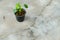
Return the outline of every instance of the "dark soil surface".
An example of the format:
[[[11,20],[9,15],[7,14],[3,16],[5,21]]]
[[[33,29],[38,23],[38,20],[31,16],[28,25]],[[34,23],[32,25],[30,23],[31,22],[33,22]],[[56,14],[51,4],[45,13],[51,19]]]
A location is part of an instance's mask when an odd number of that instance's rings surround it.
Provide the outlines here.
[[[14,14],[17,16],[21,16],[25,15],[26,12],[23,8],[21,12],[19,11],[18,11]]]

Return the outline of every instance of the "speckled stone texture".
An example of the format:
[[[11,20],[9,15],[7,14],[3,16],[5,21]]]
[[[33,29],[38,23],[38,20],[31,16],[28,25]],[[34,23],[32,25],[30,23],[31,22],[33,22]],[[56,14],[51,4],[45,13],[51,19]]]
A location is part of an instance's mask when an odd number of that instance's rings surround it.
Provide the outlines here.
[[[0,0],[0,40],[60,40],[60,0]],[[24,3],[27,3],[29,7],[29,8],[25,10],[27,11],[26,16],[24,22],[19,22],[17,21],[13,11],[14,7],[15,9],[15,4],[18,2],[20,2],[21,3],[23,8],[25,9],[23,6]]]

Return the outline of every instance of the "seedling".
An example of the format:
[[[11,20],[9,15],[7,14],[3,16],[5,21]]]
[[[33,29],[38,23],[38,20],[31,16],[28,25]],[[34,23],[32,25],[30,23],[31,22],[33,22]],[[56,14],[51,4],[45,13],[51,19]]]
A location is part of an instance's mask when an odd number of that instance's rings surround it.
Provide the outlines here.
[[[16,6],[14,10],[14,13],[18,11],[21,12],[23,8],[22,7],[20,3],[16,3]],[[26,4],[23,5],[25,6],[23,7],[28,8],[28,5]]]
[[[20,3],[16,3],[16,5],[14,11],[15,14],[18,21],[21,22],[24,20],[26,12],[23,8]],[[28,8],[28,5],[26,4],[23,5],[25,6],[23,7]]]

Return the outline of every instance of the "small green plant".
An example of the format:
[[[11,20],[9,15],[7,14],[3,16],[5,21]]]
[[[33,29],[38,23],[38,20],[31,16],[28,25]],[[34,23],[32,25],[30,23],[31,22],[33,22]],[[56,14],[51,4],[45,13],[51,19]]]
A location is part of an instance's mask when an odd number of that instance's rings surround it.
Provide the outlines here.
[[[21,12],[23,8],[22,7],[20,3],[16,3],[16,6],[14,10],[14,13],[18,11]],[[23,7],[28,8],[28,5],[26,4],[23,5],[25,6]]]

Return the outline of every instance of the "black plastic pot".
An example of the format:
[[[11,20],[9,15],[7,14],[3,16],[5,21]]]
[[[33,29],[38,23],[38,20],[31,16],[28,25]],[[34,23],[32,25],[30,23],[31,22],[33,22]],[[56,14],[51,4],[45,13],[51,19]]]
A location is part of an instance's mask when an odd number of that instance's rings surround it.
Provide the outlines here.
[[[16,16],[17,21],[19,22],[23,22],[25,18],[26,11],[23,9],[23,13],[24,12],[23,16]]]
[[[25,18],[25,14],[24,16],[16,16],[17,21],[19,22],[23,22]]]

